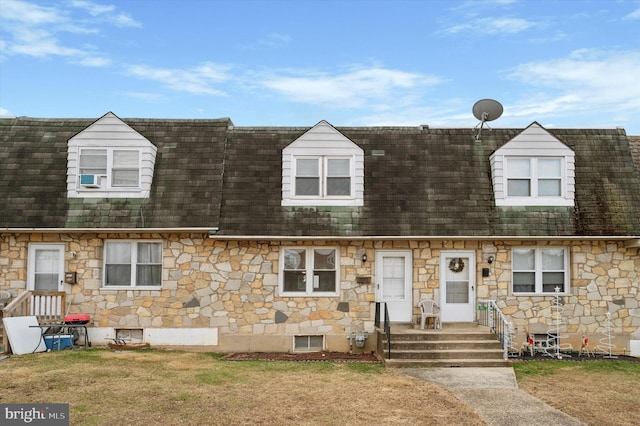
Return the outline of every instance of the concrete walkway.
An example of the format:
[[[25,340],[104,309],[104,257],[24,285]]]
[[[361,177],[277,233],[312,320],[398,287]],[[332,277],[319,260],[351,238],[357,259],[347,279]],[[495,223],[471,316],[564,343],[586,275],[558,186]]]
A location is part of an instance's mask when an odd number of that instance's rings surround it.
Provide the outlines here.
[[[523,391],[519,390],[513,368],[509,367],[496,367],[494,368],[412,368],[395,369],[397,372],[438,384],[452,392],[463,402],[479,414],[482,419],[490,425],[510,426],[523,425],[531,426],[538,425],[549,425],[576,426],[585,424],[578,420],[554,408]]]

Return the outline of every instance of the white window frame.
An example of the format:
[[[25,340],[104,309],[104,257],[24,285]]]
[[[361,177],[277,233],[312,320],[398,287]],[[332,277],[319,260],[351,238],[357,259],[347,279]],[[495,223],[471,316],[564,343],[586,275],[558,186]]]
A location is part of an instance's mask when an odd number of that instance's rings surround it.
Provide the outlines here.
[[[65,268],[65,245],[58,243],[38,243],[34,244],[29,244],[28,248],[27,275],[27,290],[34,291],[37,272],[36,267],[37,262],[36,253],[39,250],[46,250],[57,251],[58,255],[57,269],[58,275],[57,289],[54,291],[63,291],[64,289],[63,285]]]
[[[551,291],[543,291],[543,272],[562,272],[564,276],[563,288],[560,292],[561,295],[570,295],[570,263],[569,259],[570,253],[568,247],[552,246],[522,246],[522,247],[512,247],[512,261],[511,294],[517,296],[539,295],[550,296],[555,294],[555,290]],[[520,272],[525,272],[534,273],[535,281],[534,292],[523,292],[515,291],[514,286],[514,274]],[[546,250],[563,250],[563,270],[555,269],[543,269],[543,258],[542,253]],[[516,270],[514,266],[514,250],[534,250],[534,267],[531,269],[522,269]]]
[[[341,155],[293,155],[292,182],[292,189],[291,198],[298,200],[351,200],[355,199],[355,184],[356,180],[355,171],[355,156],[351,155],[347,156]],[[349,188],[349,195],[327,195],[328,163],[331,160],[349,160],[349,177],[350,181]],[[298,160],[310,160],[314,159],[318,161],[319,177],[319,195],[297,195],[297,180],[299,176],[297,172]]]
[[[138,148],[116,147],[84,146],[78,147],[78,161],[77,174],[78,172],[77,185],[79,190],[95,191],[95,189],[83,186],[80,182],[80,175],[83,175],[81,162],[83,151],[93,150],[94,151],[106,151],[107,162],[106,163],[106,169],[104,174],[97,174],[99,180],[99,189],[106,190],[124,191],[133,190],[141,190],[142,150]],[[113,178],[114,170],[137,170],[137,185],[131,186],[113,185]],[[131,167],[114,166],[114,151],[124,151],[137,152],[138,160],[137,168]]]
[[[161,290],[163,285],[164,265],[164,256],[163,252],[164,248],[164,243],[160,240],[106,240],[105,243],[103,261],[103,283],[102,288],[112,290],[129,290],[133,289],[148,290]],[[130,255],[130,263],[131,267],[130,284],[126,285],[108,285],[107,282],[107,245],[115,243],[127,243],[131,246]],[[160,264],[161,269],[160,276],[160,283],[157,285],[137,285],[136,279],[137,275],[137,266],[138,268],[137,258],[138,244],[142,244],[144,243],[154,243],[160,245],[160,252],[161,260]]]
[[[320,351],[325,349],[326,345],[326,340],[324,335],[294,335],[292,347],[293,347],[293,352],[301,353],[308,352],[315,352]],[[312,346],[312,340],[321,340],[320,346]],[[301,341],[303,344],[306,339],[306,345],[297,345],[297,342]]]
[[[334,297],[339,295],[340,279],[340,252],[339,247],[329,246],[289,246],[281,248],[280,252],[279,273],[279,293],[281,296],[302,297]],[[314,276],[314,250],[333,250],[335,254],[335,263],[334,268],[335,278],[335,291],[314,291],[315,277],[312,281],[305,280],[305,286],[304,290],[296,291],[285,291],[285,258],[287,250],[305,250],[305,263],[304,268],[294,269],[297,270],[304,270],[303,274],[307,276]]]
[[[566,163],[565,157],[561,156],[505,156],[505,163],[504,184],[505,198],[511,200],[524,199],[553,200],[557,200],[565,198],[567,192]],[[560,179],[560,194],[552,196],[539,196],[539,182],[542,180],[550,180],[551,178],[539,176],[538,160],[551,159],[560,160],[560,176],[552,179]],[[530,195],[526,196],[509,195],[509,180],[522,180],[527,178],[530,183]],[[509,164],[511,160],[529,160],[530,166],[530,173],[528,177],[523,177],[513,176],[509,168]],[[552,205],[555,203],[547,203]]]

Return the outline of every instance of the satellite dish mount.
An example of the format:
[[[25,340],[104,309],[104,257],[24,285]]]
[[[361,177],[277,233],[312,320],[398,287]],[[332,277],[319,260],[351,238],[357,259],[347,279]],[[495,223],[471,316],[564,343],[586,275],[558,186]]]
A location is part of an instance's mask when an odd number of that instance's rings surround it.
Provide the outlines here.
[[[480,122],[480,123],[474,127],[477,129],[476,140],[480,140],[481,133],[484,126],[485,122],[492,121],[500,117],[503,112],[503,106],[499,102],[492,99],[482,99],[475,103],[472,110],[473,114]]]

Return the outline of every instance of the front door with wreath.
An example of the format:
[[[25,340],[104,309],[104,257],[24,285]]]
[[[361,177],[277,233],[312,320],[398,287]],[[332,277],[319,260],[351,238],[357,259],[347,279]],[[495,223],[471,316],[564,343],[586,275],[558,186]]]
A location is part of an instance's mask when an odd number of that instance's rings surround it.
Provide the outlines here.
[[[442,251],[440,261],[441,268],[440,281],[440,288],[441,322],[470,322],[475,321],[475,298],[476,276],[475,252],[471,251]]]

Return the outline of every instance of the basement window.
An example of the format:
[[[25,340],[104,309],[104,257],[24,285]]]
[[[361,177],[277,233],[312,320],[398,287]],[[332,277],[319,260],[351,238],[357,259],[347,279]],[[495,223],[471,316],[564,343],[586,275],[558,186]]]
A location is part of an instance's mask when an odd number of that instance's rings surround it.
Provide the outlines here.
[[[303,352],[322,351],[324,348],[324,335],[302,335],[300,336],[294,336],[294,352]]]
[[[122,342],[127,344],[136,343],[143,343],[143,329],[116,329],[115,334],[116,338],[114,339],[118,342]]]

